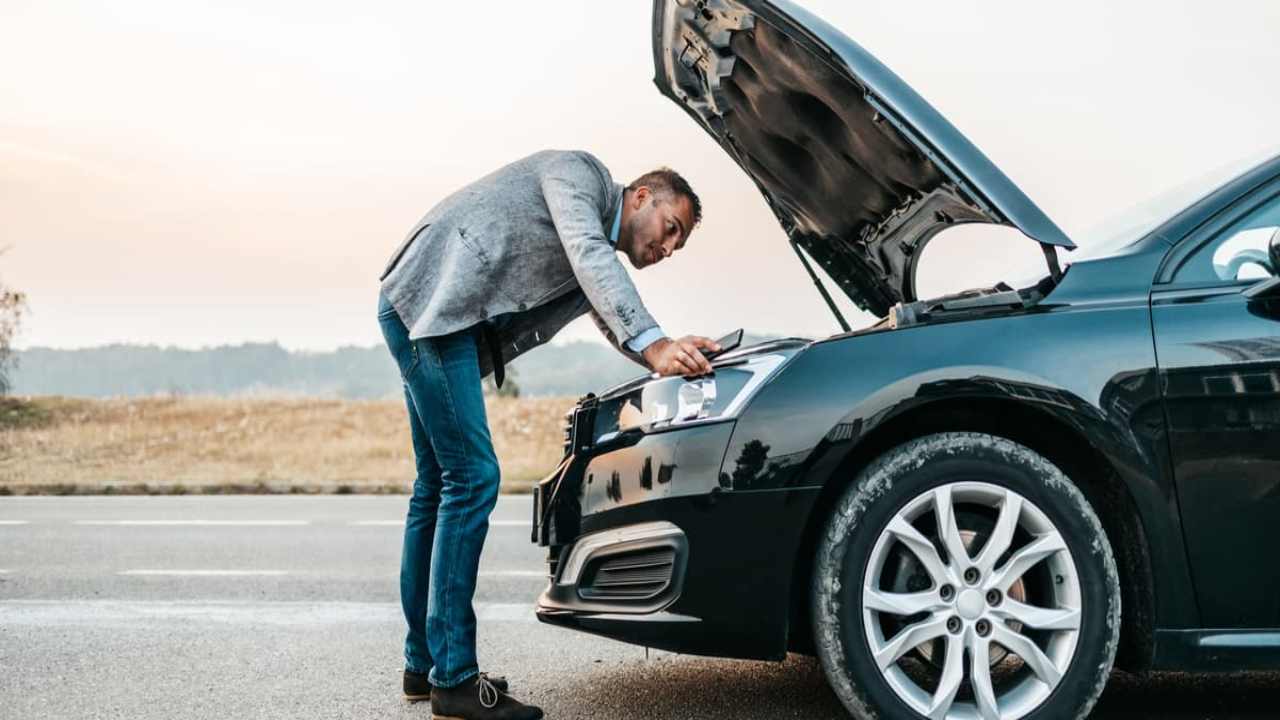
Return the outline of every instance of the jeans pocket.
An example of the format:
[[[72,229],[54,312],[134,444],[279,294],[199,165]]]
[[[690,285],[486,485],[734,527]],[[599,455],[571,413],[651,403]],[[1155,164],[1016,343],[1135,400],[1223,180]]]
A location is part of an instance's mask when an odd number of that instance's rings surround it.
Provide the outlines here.
[[[408,331],[396,314],[392,313],[386,316],[379,314],[379,321],[386,344],[401,373],[402,379],[406,379],[409,375],[418,365],[420,353],[417,342],[408,338]]]
[[[406,376],[412,372],[419,365],[420,361],[419,341],[410,339],[409,342],[410,360],[405,372]]]

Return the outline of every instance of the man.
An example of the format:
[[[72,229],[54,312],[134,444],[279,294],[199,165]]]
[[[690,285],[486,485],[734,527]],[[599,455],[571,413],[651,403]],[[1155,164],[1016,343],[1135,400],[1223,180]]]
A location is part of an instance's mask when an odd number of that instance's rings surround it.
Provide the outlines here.
[[[508,696],[506,680],[480,673],[476,657],[473,599],[480,555],[499,488],[499,471],[486,419],[480,379],[491,372],[500,387],[504,363],[545,342],[574,318],[588,312],[611,344],[628,357],[663,375],[700,375],[711,371],[701,350],[718,350],[714,341],[701,336],[667,339],[644,305],[616,253],[622,252],[636,269],[654,265],[683,247],[701,216],[700,200],[681,176],[666,168],[647,173],[625,188],[615,182],[598,159],[586,152],[543,151],[508,165],[451,194],[426,214],[390,259],[381,277],[378,317],[385,338],[404,380],[417,474],[406,520],[401,573],[401,595],[406,624],[404,692],[411,701],[429,698],[437,718],[536,720],[543,713]]]

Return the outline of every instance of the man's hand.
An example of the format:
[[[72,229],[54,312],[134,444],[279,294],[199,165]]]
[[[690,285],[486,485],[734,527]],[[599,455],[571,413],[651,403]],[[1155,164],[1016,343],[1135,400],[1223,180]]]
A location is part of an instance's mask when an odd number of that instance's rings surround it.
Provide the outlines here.
[[[643,358],[652,370],[663,376],[681,375],[690,376],[709,374],[712,370],[710,363],[701,352],[702,348],[712,352],[720,350],[720,346],[713,340],[706,337],[689,335],[675,340],[665,338],[655,341],[645,348],[642,353]]]

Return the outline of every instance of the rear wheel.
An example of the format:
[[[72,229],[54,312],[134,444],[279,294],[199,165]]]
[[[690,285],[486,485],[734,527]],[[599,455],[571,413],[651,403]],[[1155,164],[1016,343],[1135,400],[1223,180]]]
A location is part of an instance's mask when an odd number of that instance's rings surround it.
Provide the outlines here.
[[[1020,718],[1083,718],[1101,693],[1112,666],[1120,631],[1120,592],[1114,557],[1100,521],[1082,494],[1056,466],[1029,449],[1003,438],[973,433],[944,433],[917,439],[891,450],[862,471],[838,502],[819,541],[812,594],[817,652],[833,689],[854,717],[1013,720]]]

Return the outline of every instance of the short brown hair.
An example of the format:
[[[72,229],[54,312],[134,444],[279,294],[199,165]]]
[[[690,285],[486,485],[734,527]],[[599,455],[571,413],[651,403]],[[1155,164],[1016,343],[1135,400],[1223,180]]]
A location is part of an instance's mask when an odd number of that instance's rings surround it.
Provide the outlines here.
[[[693,226],[699,225],[702,215],[702,209],[700,200],[687,181],[677,172],[664,166],[643,174],[627,186],[627,190],[634,191],[643,186],[649,187],[656,193],[662,193],[670,195],[682,195],[690,201],[693,214]]]

